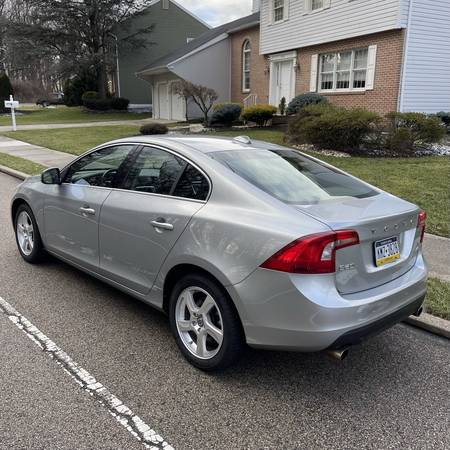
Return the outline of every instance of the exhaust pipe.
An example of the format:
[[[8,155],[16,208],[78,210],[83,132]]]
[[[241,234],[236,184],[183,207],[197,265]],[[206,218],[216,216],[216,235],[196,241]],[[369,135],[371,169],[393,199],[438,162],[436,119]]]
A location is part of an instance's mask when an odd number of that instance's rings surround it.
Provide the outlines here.
[[[328,356],[336,360],[342,361],[343,360],[347,357],[349,353],[349,349],[347,348],[343,348],[345,349],[335,350],[328,350],[327,352]]]
[[[423,308],[422,306],[413,314],[415,317],[419,317],[423,312]]]

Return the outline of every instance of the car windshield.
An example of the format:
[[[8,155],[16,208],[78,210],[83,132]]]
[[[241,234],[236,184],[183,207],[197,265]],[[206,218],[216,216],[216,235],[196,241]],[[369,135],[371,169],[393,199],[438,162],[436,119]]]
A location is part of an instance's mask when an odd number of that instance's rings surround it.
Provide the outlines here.
[[[312,204],[338,197],[347,197],[364,198],[373,196],[379,193],[363,183],[351,177],[317,162],[303,155],[299,151],[285,149],[279,150],[252,149],[247,151],[227,151],[213,152],[208,155],[225,165],[238,175],[257,187],[269,194],[284,202],[292,204]]]

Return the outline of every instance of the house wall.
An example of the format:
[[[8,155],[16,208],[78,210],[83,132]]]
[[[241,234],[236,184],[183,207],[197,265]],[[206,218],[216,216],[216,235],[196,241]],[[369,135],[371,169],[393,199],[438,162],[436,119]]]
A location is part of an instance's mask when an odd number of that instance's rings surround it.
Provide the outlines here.
[[[147,65],[174,50],[186,44],[188,37],[197,37],[209,28],[206,25],[187,13],[171,2],[167,10],[162,8],[162,2],[156,2],[142,13],[128,20],[125,26],[115,32],[120,37],[128,36],[140,29],[154,24],[153,32],[143,37],[148,45],[135,49],[131,49],[125,44],[120,45],[119,52],[119,63],[121,96],[128,98],[133,103],[152,104],[151,89],[146,82],[136,77],[135,73]]]
[[[242,103],[244,99],[251,94],[257,94],[257,103],[268,103],[269,98],[269,75],[266,70],[268,66],[268,62],[266,56],[260,55],[259,48],[259,26],[233,33],[230,37],[231,41],[231,102]],[[250,92],[243,92],[242,83],[243,57],[242,52],[243,44],[247,39],[250,41],[252,50],[251,55],[251,66],[250,81],[251,87]]]
[[[400,111],[417,111],[429,113],[435,113],[443,110],[450,111],[450,0],[411,0],[411,11],[406,43],[404,71],[400,104]]]
[[[230,100],[230,76],[231,72],[230,65],[230,41],[227,37],[214,44],[190,56],[170,65],[170,70],[177,75],[182,78],[193,83],[202,85],[215,90],[219,97],[218,102],[226,102]]]
[[[296,75],[296,94],[310,92],[311,62],[312,55],[362,47],[377,45],[377,54],[375,70],[374,89],[361,92],[332,93],[328,94],[322,93],[334,104],[346,107],[362,107],[383,114],[397,110],[403,53],[404,30],[393,30],[375,34],[299,49],[297,57],[299,68]]]
[[[329,42],[370,34],[401,27],[401,9],[403,0],[326,0],[331,7],[324,10],[308,13],[305,5],[308,0],[284,0],[288,11],[288,15],[285,21],[277,23],[271,23],[271,10],[272,0],[261,0],[261,53],[265,54],[279,52]]]

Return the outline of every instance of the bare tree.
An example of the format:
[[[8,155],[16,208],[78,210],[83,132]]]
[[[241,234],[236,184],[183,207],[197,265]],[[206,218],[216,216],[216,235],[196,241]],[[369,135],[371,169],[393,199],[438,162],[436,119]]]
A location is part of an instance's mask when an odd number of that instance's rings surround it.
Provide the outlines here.
[[[208,125],[208,116],[215,102],[218,98],[218,95],[215,90],[204,86],[195,84],[185,80],[181,80],[173,85],[173,92],[184,98],[187,106],[190,99],[197,105],[204,115],[203,121],[205,126]],[[186,106],[186,118],[187,116],[187,108]]]

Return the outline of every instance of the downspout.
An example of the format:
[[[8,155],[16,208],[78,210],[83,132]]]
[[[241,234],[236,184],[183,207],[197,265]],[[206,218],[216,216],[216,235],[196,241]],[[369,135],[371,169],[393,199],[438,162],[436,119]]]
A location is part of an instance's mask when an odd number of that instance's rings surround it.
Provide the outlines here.
[[[413,4],[414,0],[409,0],[409,7],[408,14],[407,25],[404,43],[403,58],[401,74],[400,89],[398,103],[398,111],[403,113],[404,103],[404,94],[406,75],[406,66],[408,61],[409,51],[410,30],[411,26],[413,8]]]

